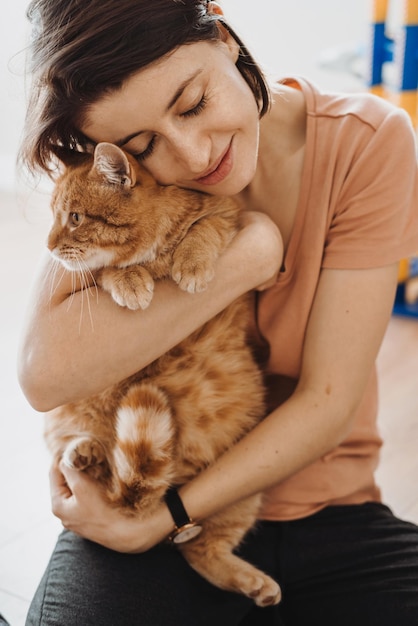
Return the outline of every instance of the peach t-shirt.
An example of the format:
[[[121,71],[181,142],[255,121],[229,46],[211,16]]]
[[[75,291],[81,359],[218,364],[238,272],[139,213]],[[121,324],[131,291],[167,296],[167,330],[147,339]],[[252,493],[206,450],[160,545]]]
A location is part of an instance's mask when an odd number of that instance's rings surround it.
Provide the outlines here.
[[[321,93],[311,83],[299,78],[282,81],[304,92],[307,109],[307,130],[303,178],[295,221],[285,260],[284,268],[275,286],[259,295],[258,328],[270,346],[268,370],[279,391],[283,383],[297,379],[300,373],[304,335],[322,268],[351,269],[372,268],[392,263],[418,252],[418,180],[415,138],[409,119],[405,112],[374,96],[367,94],[346,95]],[[377,383],[375,369],[371,372],[365,394],[357,410],[352,431],[344,442],[331,452],[288,479],[266,492],[261,518],[273,520],[296,519],[310,514],[330,504],[345,504],[379,500],[380,493],[374,479],[381,441],[376,425],[377,411]]]

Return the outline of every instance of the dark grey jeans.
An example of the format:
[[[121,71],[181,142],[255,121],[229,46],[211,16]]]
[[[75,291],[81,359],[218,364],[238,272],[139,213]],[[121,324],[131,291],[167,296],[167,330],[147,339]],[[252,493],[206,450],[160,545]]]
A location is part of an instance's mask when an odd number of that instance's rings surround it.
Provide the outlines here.
[[[127,555],[110,551],[65,531],[60,537],[46,572],[33,601],[27,619],[27,626],[275,626],[418,626],[418,526],[396,519],[387,507],[373,502],[362,505],[331,507],[305,519],[289,522],[262,522],[255,533],[250,535],[241,550],[242,555],[258,565],[278,580],[283,590],[283,599],[280,605],[271,609],[254,609],[251,601],[239,595],[221,591],[200,578],[171,546],[161,545],[142,555]]]

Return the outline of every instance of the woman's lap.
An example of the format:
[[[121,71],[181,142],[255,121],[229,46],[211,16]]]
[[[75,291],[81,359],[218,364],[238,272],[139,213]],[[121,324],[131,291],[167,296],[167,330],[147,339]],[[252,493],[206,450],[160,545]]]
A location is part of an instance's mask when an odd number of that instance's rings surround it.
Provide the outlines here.
[[[192,626],[213,624],[212,615],[222,614],[224,599],[234,595],[214,588],[195,573],[172,546],[162,546],[140,555],[130,555],[113,552],[80,538],[65,530],[60,537],[49,565],[30,609],[27,625],[58,626],[137,626]],[[251,602],[236,595],[237,611],[241,610],[243,616]],[[217,620],[218,624],[228,623]]]
[[[361,506],[333,507],[304,520],[280,523],[263,522],[242,548],[243,555],[277,579],[283,590],[283,601],[277,609],[252,610],[253,602],[243,597],[218,590],[199,577],[172,546],[160,546],[143,555],[126,555],[113,552],[66,532],[61,535],[47,571],[31,606],[26,626],[72,626],[79,624],[86,626],[232,626],[240,624],[247,626],[303,626],[307,625],[340,626],[355,624],[359,626],[410,626],[418,621],[418,528],[394,518],[387,508],[373,503]]]
[[[383,505],[369,503],[362,506],[332,507],[325,509],[310,519],[293,522],[290,528],[284,524],[281,540],[282,552],[280,577],[285,581],[284,600],[280,611],[286,626],[302,626],[309,624],[328,626],[364,626],[411,626],[418,623],[418,527],[398,519]]]

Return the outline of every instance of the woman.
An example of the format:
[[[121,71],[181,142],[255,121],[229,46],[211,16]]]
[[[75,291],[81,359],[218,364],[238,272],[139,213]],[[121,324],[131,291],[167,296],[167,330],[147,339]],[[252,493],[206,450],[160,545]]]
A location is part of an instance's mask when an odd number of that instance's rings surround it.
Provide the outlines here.
[[[203,0],[33,0],[29,12],[34,25],[32,72],[34,79],[21,158],[32,168],[51,169],[54,144],[83,151],[101,140],[116,143],[139,158],[161,184],[174,184],[208,193],[238,196],[247,210],[245,225],[218,263],[216,276],[206,292],[191,297],[169,284],[159,285],[149,310],[135,313],[118,308],[104,293],[94,306],[95,333],[87,325],[79,329],[80,291],[68,311],[72,280],[66,276],[51,295],[49,259],[41,268],[23,344],[20,381],[30,403],[41,412],[98,391],[144,366],[189,334],[242,293],[258,289],[257,327],[271,349],[266,374],[271,408],[264,421],[214,465],[178,491],[189,517],[198,521],[255,492],[265,492],[261,523],[240,551],[278,580],[283,590],[282,603],[271,609],[254,609],[251,600],[213,588],[191,571],[180,555],[163,542],[174,529],[173,517],[164,503],[148,521],[129,520],[108,507],[90,478],[66,468],[51,471],[52,506],[65,527],[29,613],[27,624],[140,625],[272,624],[407,625],[418,622],[418,528],[395,518],[383,504],[373,476],[381,443],[376,427],[376,387],[375,360],[390,316],[396,287],[398,261],[418,250],[418,200],[417,165],[413,131],[405,113],[370,95],[342,96],[322,94],[307,81],[290,79],[268,86],[257,65],[223,18],[219,5]]]

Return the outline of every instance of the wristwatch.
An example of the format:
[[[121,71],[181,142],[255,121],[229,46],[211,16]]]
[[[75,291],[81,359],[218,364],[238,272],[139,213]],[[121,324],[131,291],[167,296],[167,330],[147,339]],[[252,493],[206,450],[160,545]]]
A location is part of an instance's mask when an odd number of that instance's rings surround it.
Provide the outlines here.
[[[197,537],[201,532],[203,528],[189,517],[185,509],[182,501],[175,487],[170,487],[165,494],[164,499],[172,517],[175,525],[175,529],[169,536],[169,540],[176,544],[181,544]]]

